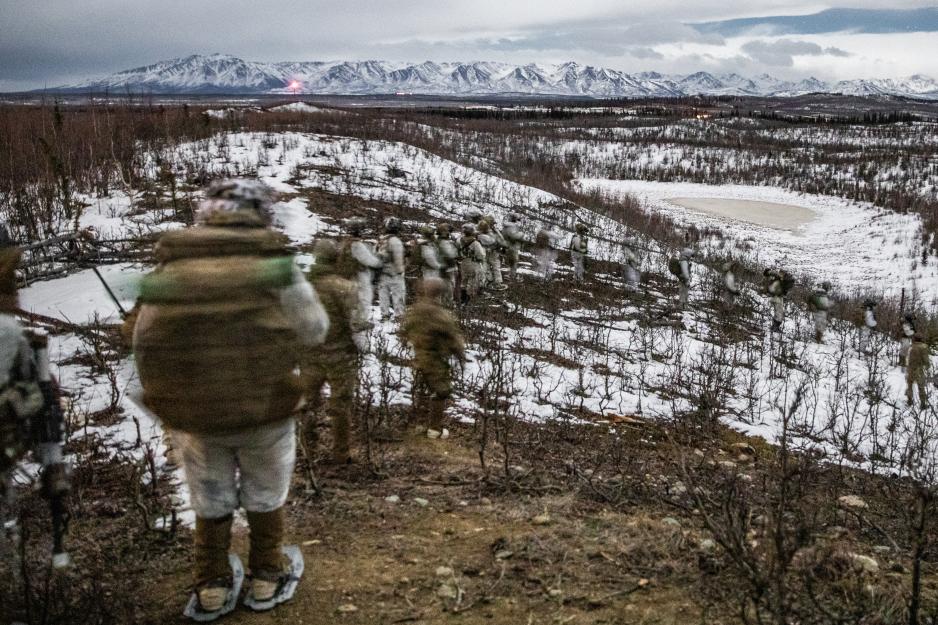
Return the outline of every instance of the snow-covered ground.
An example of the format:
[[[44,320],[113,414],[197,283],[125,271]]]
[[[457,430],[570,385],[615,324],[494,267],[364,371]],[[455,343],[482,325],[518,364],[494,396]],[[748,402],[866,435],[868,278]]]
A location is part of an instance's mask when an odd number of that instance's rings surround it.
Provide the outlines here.
[[[782,265],[797,275],[818,282],[830,280],[840,292],[852,293],[860,292],[897,298],[905,288],[907,297],[928,306],[938,302],[938,258],[930,254],[923,264],[922,227],[920,218],[915,215],[901,215],[872,206],[829,196],[801,194],[770,187],[739,185],[710,185],[687,183],[666,183],[626,180],[580,179],[576,183],[585,189],[598,189],[611,197],[632,194],[642,199],[647,210],[660,211],[681,223],[717,228],[737,244],[738,251],[762,266]],[[673,198],[767,202],[798,207],[814,214],[815,219],[805,220],[798,229],[788,230],[752,223],[742,215],[735,219],[685,208]]]

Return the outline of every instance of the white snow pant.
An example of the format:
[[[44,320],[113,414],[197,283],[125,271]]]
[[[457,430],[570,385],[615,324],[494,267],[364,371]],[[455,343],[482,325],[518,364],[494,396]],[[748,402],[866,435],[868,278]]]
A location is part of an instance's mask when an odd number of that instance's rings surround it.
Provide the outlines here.
[[[624,273],[625,285],[628,290],[634,290],[638,288],[640,280],[640,274],[638,270],[631,266],[627,266]]]
[[[860,351],[865,352],[870,350],[872,335],[872,329],[865,325],[860,328],[860,343],[859,347]]]
[[[585,279],[585,254],[578,252],[571,252],[571,259],[573,266],[575,280],[581,282]]]
[[[399,275],[390,275],[384,274],[380,277],[378,286],[379,292],[379,301],[382,317],[390,316],[392,308],[395,316],[400,316],[404,314],[405,300],[405,282],[403,274]]]
[[[515,281],[517,278],[517,270],[520,259],[520,246],[512,245],[508,248],[506,256],[508,261],[510,280]]]
[[[229,434],[201,435],[172,431],[171,435],[185,474],[193,510],[199,518],[218,519],[230,515],[240,506],[250,512],[271,512],[283,506],[287,499],[295,462],[296,448],[294,418],[289,418],[279,422]]]
[[[827,311],[813,311],[813,316],[816,333],[820,338],[825,333],[828,325],[828,315]]]
[[[426,267],[422,267],[422,280],[435,279],[441,279],[441,274],[439,270]]]
[[[456,280],[457,269],[453,268],[444,271],[441,276],[445,283],[446,287],[443,293],[442,300],[444,304],[449,306],[453,305],[455,296]]]
[[[487,264],[489,276],[489,286],[500,288],[503,284],[501,264],[501,255],[493,249],[487,256]]]
[[[535,256],[538,266],[538,270],[542,278],[549,281],[552,277],[554,272],[554,264],[556,257],[556,253],[554,250],[546,249],[541,249],[536,252]]]
[[[689,299],[689,292],[690,288],[689,284],[679,280],[679,302],[681,309],[687,306]]]
[[[778,296],[773,296],[771,299],[773,311],[773,321],[778,325],[783,324],[785,316],[785,303],[783,298]]]
[[[372,307],[374,299],[374,288],[372,279],[372,275],[370,271],[360,272],[357,279],[358,285],[358,295],[360,302],[361,309],[365,314],[366,319],[371,319]]]
[[[723,289],[722,296],[723,303],[726,308],[731,308],[735,305],[736,293],[728,289]]]

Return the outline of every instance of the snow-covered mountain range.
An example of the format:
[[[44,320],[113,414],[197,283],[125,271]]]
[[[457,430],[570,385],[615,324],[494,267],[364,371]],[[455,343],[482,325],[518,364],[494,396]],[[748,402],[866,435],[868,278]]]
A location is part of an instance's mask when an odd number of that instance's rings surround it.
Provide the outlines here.
[[[530,64],[519,65],[491,62],[467,62],[403,64],[383,61],[289,62],[254,62],[227,55],[193,55],[165,61],[57,88],[56,91],[127,91],[166,94],[237,94],[296,93],[364,95],[373,94],[479,95],[514,94],[607,97],[674,97],[686,95],[736,95],[789,96],[819,92],[859,95],[895,95],[938,100],[938,81],[921,75],[900,79],[860,79],[828,83],[812,78],[796,81],[780,80],[766,74],[753,78],[732,74],[695,73],[688,75],[665,75],[654,72],[632,73],[569,62],[557,65]]]

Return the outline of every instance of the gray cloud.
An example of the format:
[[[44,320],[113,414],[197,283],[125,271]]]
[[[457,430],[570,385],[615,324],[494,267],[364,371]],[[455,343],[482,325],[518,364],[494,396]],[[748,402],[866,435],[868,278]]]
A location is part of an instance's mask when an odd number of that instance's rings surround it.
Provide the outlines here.
[[[755,40],[747,42],[740,47],[742,51],[758,62],[771,66],[790,67],[794,64],[794,56],[815,56],[828,55],[840,57],[851,56],[848,52],[839,48],[831,47],[825,48],[813,42],[785,39],[780,39],[775,41]]]

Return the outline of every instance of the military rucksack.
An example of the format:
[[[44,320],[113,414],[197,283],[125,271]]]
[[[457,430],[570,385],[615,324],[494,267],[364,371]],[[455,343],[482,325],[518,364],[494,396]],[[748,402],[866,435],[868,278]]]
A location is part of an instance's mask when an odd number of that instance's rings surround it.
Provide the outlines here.
[[[783,295],[787,295],[790,290],[794,287],[795,281],[794,276],[787,272],[788,271],[783,271],[780,276],[780,280],[782,292]]]
[[[335,274],[346,279],[354,279],[363,268],[352,254],[351,249],[354,239],[345,239],[339,246],[335,263]]]
[[[668,269],[670,273],[677,277],[681,277],[683,274],[681,267],[680,261],[677,257],[673,257],[668,260]]]

